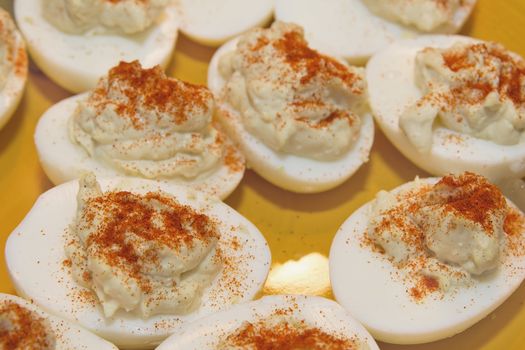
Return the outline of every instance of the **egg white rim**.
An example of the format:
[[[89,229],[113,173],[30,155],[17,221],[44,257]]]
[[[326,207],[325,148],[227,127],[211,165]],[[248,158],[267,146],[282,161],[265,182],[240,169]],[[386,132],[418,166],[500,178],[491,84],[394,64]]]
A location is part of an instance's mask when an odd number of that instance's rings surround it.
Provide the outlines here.
[[[268,181],[281,188],[300,193],[314,193],[328,190],[337,186],[347,180],[368,160],[374,137],[374,126],[373,119],[369,113],[361,117],[362,124],[359,136],[356,142],[348,152],[343,157],[333,161],[321,161],[275,151],[268,147],[256,137],[245,130],[237,112],[226,103],[220,103],[221,91],[226,82],[220,75],[218,68],[220,57],[229,52],[234,51],[239,39],[237,38],[226,43],[217,50],[210,62],[208,72],[208,88],[217,96],[219,110],[217,116],[226,132],[243,152],[250,167]]]
[[[25,44],[21,34],[18,29],[13,30],[14,38],[14,42],[16,55],[13,60],[13,66],[6,79],[5,85],[0,91],[0,129],[9,121],[18,106],[23,95],[28,73],[28,63]]]
[[[347,5],[354,7],[354,11],[360,15],[347,19],[351,23],[361,22],[363,27],[353,25],[354,31],[352,35],[356,38],[360,38],[361,42],[355,42],[349,41],[347,47],[341,47],[341,44],[321,40],[317,38],[314,29],[305,24],[305,33],[308,40],[312,45],[321,51],[344,57],[348,61],[356,63],[363,63],[375,53],[390,44],[397,40],[424,34],[424,32],[419,31],[414,27],[407,26],[381,17],[371,12],[361,0],[346,0]],[[302,20],[297,19],[297,10],[298,6],[304,6],[305,1],[301,0],[301,4],[296,6],[290,4],[291,0],[275,0],[275,19],[283,21],[294,22],[301,24]],[[453,18],[453,25],[437,30],[446,33],[454,33],[459,31],[470,15],[474,7],[477,0],[468,0],[455,14]],[[380,42],[373,44],[367,38],[370,34],[368,33],[382,33]],[[323,15],[315,10],[312,14],[312,20],[319,21],[318,17]],[[322,6],[328,8],[333,1],[325,1]],[[315,2],[317,0],[309,0]],[[334,11],[338,11],[337,7]]]
[[[246,321],[256,321],[272,315],[276,310],[293,307],[295,317],[306,320],[308,324],[327,332],[350,336],[356,335],[362,341],[369,345],[371,350],[379,349],[372,337],[361,324],[360,324],[336,302],[322,297],[299,295],[272,295],[250,302],[234,306],[227,310],[219,312],[184,325],[177,330],[156,349],[159,350],[198,350],[215,349],[219,341],[239,328]]]
[[[79,326],[59,317],[46,313],[35,305],[23,298],[12,295],[0,293],[0,302],[13,302],[35,313],[48,321],[51,329],[55,335],[56,346],[56,350],[68,350],[73,348],[78,350],[83,349],[89,350],[89,345],[96,345],[98,349],[104,350],[105,349],[111,350],[109,349],[119,350],[114,345]],[[85,337],[91,344],[81,344]]]
[[[98,175],[105,176],[127,176],[110,165],[89,156],[87,152],[79,145],[71,141],[68,126],[69,120],[74,113],[79,101],[87,98],[88,94],[84,93],[67,98],[50,107],[40,118],[36,126],[34,138],[36,147],[40,162],[45,173],[54,184],[59,184],[79,177],[87,171],[91,171]],[[238,186],[244,175],[244,164],[230,168],[227,164],[221,164],[217,169],[210,173],[194,179],[186,179],[182,177],[158,180],[162,182],[186,185],[198,190],[217,196],[222,199],[226,198]],[[236,157],[242,160],[245,159],[240,152],[236,150],[227,137],[224,137],[226,147],[235,151]]]
[[[158,344],[183,323],[223,309],[231,304],[244,302],[253,299],[262,287],[268,273],[271,261],[271,257],[267,242],[255,226],[245,218],[227,205],[201,193],[189,190],[183,187],[169,184],[162,184],[149,180],[126,178],[99,178],[99,182],[103,191],[112,190],[123,190],[139,193],[161,190],[174,195],[179,203],[190,205],[198,211],[216,219],[220,227],[221,237],[218,244],[222,249],[224,255],[243,275],[239,278],[227,275],[232,271],[222,270],[209,288],[204,291],[200,308],[192,313],[180,316],[172,315],[157,315],[144,320],[121,311],[111,320],[106,320],[100,306],[81,298],[87,290],[77,284],[68,268],[62,264],[66,257],[64,249],[66,238],[66,230],[73,221],[77,209],[76,198],[78,190],[78,181],[74,180],[57,186],[41,195],[25,218],[9,236],[6,243],[6,265],[13,284],[18,294],[34,302],[48,312],[76,322],[120,347],[129,348],[153,347]],[[230,249],[233,239],[238,241],[240,249]]]
[[[429,153],[419,153],[405,135],[399,126],[399,117],[407,106],[413,103],[423,95],[413,82],[415,56],[418,51],[429,46],[443,48],[450,47],[456,42],[471,43],[480,41],[468,37],[452,35],[432,35],[397,42],[372,57],[367,65],[366,72],[369,91],[370,105],[374,118],[391,143],[406,157],[418,166],[431,174],[440,176],[450,173],[459,173],[465,171],[471,171],[482,175],[495,182],[503,178],[525,176],[525,148],[523,144],[509,145],[499,145],[493,142],[474,137],[439,126],[434,127],[432,146]],[[401,60],[404,64],[398,64]]]
[[[101,34],[91,35],[77,35],[64,33],[43,18],[42,13],[43,0],[16,0],[14,4],[14,11],[17,23],[26,40],[29,53],[37,65],[49,78],[62,87],[74,93],[84,92],[94,87],[100,77],[106,74],[108,70],[122,60],[127,61],[138,59],[144,67],[152,67],[159,64],[166,69],[173,53],[178,32],[178,18],[176,5],[167,6],[158,22],[145,31],[134,35]],[[92,63],[83,66],[78,62],[78,57],[92,57]]]
[[[213,25],[216,27],[206,30],[193,23],[184,17],[184,1],[179,2],[181,7],[180,31],[194,41],[209,46],[218,46],[238,35],[252,28],[262,26],[270,22],[273,15],[274,7],[274,0],[266,0],[267,6],[264,12],[254,18],[251,23],[240,26],[234,30],[226,31],[222,28],[216,28],[221,26],[216,23]],[[240,11],[235,9],[232,11]]]
[[[375,339],[396,344],[415,344],[431,342],[458,334],[484,318],[505,301],[520,285],[525,277],[525,256],[517,257],[503,253],[503,262],[498,269],[479,279],[477,284],[456,290],[441,297],[430,295],[417,304],[407,292],[408,286],[400,277],[395,277],[399,272],[385,256],[363,245],[362,238],[368,223],[368,216],[371,210],[372,200],[361,207],[351,214],[338,230],[331,245],[329,256],[330,279],[335,299],[369,330]],[[418,179],[423,184],[435,184],[440,178]],[[410,181],[392,190],[397,193],[411,185]],[[517,209],[512,202],[508,201],[509,206]],[[380,310],[375,316],[370,310]],[[426,320],[433,320],[431,325],[426,324]],[[525,239],[525,231],[520,235]]]

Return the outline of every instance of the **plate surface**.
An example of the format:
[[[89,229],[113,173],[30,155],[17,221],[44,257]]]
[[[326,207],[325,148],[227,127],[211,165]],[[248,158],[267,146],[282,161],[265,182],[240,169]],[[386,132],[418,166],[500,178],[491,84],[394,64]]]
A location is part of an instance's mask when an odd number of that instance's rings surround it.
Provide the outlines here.
[[[377,127],[376,135],[369,162],[363,166],[345,183],[333,190],[318,194],[296,194],[282,190],[270,184],[251,171],[247,172],[241,184],[225,202],[244,215],[257,226],[266,237],[272,250],[273,264],[264,292],[268,294],[287,293],[302,293],[332,297],[328,276],[328,251],[337,229],[352,212],[374,197],[375,193],[381,189],[391,189],[418,176],[429,176],[405,158],[389,143]],[[33,134],[38,118],[52,104],[71,95],[53,83],[32,64],[25,95],[16,113],[0,132],[0,237],[0,251],[4,251],[5,239],[23,218],[39,195],[52,186],[40,167],[33,142]],[[525,285],[522,285],[511,298],[484,320],[461,334],[445,340],[425,345],[409,346],[398,346],[379,343],[382,350],[428,350],[449,349],[494,350],[498,349],[521,350],[525,341],[525,334],[522,330],[525,323]],[[525,55],[525,0],[494,1],[490,0],[479,0],[473,15],[461,33],[486,40],[498,41],[519,54]],[[205,84],[208,63],[214,49],[198,45],[181,35],[167,74],[192,82]],[[8,278],[3,253],[0,259],[0,292],[14,293],[14,289]],[[9,0],[0,0],[0,6],[10,8],[13,2]]]

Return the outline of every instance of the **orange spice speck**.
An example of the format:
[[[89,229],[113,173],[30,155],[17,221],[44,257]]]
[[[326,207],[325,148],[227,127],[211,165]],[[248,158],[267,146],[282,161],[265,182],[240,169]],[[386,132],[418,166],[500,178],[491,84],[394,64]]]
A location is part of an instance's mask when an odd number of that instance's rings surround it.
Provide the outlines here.
[[[351,73],[346,66],[332,58],[321,54],[314,50],[308,47],[306,40],[301,36],[299,32],[294,31],[286,32],[284,36],[272,45],[285,57],[285,61],[298,72],[305,70],[301,79],[301,84],[306,84],[312,80],[315,76],[336,77],[351,86],[357,78],[355,74]]]
[[[525,79],[525,60],[514,57],[507,53],[504,48],[499,45],[494,45],[483,43],[468,46],[459,51],[445,51],[442,56],[445,64],[451,71],[458,72],[464,69],[472,69],[475,65],[475,61],[469,57],[469,53],[475,53],[483,55],[484,59],[484,63],[489,70],[494,71],[499,70],[497,80],[497,85],[487,82],[482,82],[483,76],[475,76],[476,80],[466,81],[464,85],[453,89],[453,96],[458,100],[467,103],[474,104],[483,101],[488,94],[493,91],[498,92],[500,96],[509,98],[514,103],[519,105],[525,103],[525,93],[522,88],[523,82]],[[497,68],[493,62],[498,59],[502,67]]]
[[[253,323],[246,322],[234,333],[229,335],[226,339],[227,343],[235,346],[248,348],[258,350],[279,350],[312,349],[337,350],[350,350],[359,348],[355,339],[349,339],[343,336],[335,334],[330,334],[317,327],[307,325],[305,321],[298,321],[297,325],[284,321],[271,326],[263,319]],[[289,309],[283,309],[274,311],[274,315],[281,316],[289,315],[293,310]]]
[[[402,233],[400,240],[415,251],[417,255],[405,261],[397,262],[391,260],[395,267],[407,271],[407,281],[413,286],[406,289],[409,295],[417,301],[421,300],[429,294],[440,290],[438,280],[421,273],[429,263],[429,258],[425,235],[425,221],[416,223],[410,217],[416,213],[420,213],[420,209],[427,205],[439,205],[444,211],[443,215],[451,214],[479,224],[488,236],[494,233],[495,223],[491,221],[493,216],[507,215],[505,231],[512,232],[525,232],[525,226],[516,226],[517,218],[523,216],[510,214],[505,197],[501,193],[499,189],[480,176],[469,172],[456,176],[445,176],[433,186],[427,185],[399,194],[397,198],[398,204],[387,210],[375,226],[372,235],[365,233],[362,240],[363,245],[376,252],[383,254],[384,250],[377,246],[374,236],[379,237],[388,233],[395,229]],[[450,276],[455,279],[460,279],[464,277],[463,273],[438,262],[434,268],[439,268],[440,273]],[[524,251],[524,244],[507,240],[506,245],[516,256],[518,250]]]
[[[110,104],[114,104],[117,112],[120,116],[130,119],[134,128],[142,130],[145,122],[141,116],[141,109],[153,110],[158,113],[168,113],[172,115],[174,123],[181,124],[187,121],[190,113],[197,111],[207,112],[209,108],[208,101],[212,98],[212,94],[207,88],[167,77],[160,66],[147,69],[143,69],[138,61],[129,62],[121,62],[109,71],[106,84],[101,81],[90,97],[90,101],[96,104],[99,111]],[[107,98],[108,93],[117,90],[127,98],[122,102]]]
[[[525,233],[525,220],[524,216],[515,209],[510,209],[505,219],[504,224],[504,231],[506,235],[511,236],[519,235]]]
[[[450,176],[444,176],[438,183],[438,187],[441,183],[452,188],[460,189],[457,193],[453,194],[446,199],[445,207],[449,210],[453,211],[456,215],[459,215],[474,222],[479,223],[488,234],[494,233],[490,214],[497,210],[506,209],[507,205],[504,197],[496,186],[490,183],[484,178],[470,172],[466,172],[458,177]]]
[[[131,234],[145,241],[153,241],[168,248],[177,250],[184,246],[191,247],[196,238],[205,242],[218,237],[218,233],[214,222],[206,215],[195,212],[191,207],[180,204],[173,199],[157,193],[150,192],[143,196],[138,195],[128,192],[123,191],[119,192],[111,192],[88,200],[82,214],[88,225],[94,224],[92,212],[105,211],[104,220],[99,226],[97,231],[90,235],[87,241],[88,246],[94,244],[99,247],[99,253],[108,264],[122,269],[139,282],[144,292],[150,292],[150,286],[142,277],[142,263],[155,264],[160,263],[156,254],[152,252],[142,254],[137,251],[137,246],[125,238]],[[160,205],[163,209],[157,212],[156,206]]]
[[[12,329],[4,328],[4,324],[0,324],[0,348],[5,349],[34,349],[34,350],[51,348],[52,344],[50,343],[49,332],[42,317],[38,316],[35,312],[29,310],[12,301],[5,301],[0,303],[0,314],[7,315],[12,325]]]
[[[423,299],[427,295],[431,293],[439,290],[439,281],[434,278],[430,276],[422,275],[419,279],[418,283],[410,289],[410,294],[415,300],[419,301]]]

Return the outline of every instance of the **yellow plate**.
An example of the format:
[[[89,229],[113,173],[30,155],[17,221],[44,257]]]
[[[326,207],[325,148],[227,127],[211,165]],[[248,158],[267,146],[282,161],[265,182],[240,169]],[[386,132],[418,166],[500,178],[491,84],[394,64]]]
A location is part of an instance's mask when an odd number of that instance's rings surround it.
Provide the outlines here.
[[[357,172],[350,180],[334,190],[320,194],[306,195],[295,194],[279,189],[268,183],[249,170],[240,186],[226,201],[258,226],[269,242],[273,257],[272,270],[264,290],[266,294],[287,293],[299,293],[331,296],[327,257],[332,239],[339,225],[357,208],[374,197],[380,189],[390,189],[417,176],[427,176],[394,149],[381,132],[377,131],[370,161]],[[6,238],[22,219],[40,194],[52,186],[40,167],[33,142],[33,132],[39,116],[52,104],[70,95],[50,81],[32,65],[25,95],[18,110],[11,120],[0,132],[0,248],[3,252]],[[381,349],[411,349],[415,350],[460,349],[525,349],[525,306],[525,285],[522,285],[512,297],[485,319],[461,334],[445,340],[425,345],[403,346],[380,344]],[[503,43],[508,48],[525,56],[525,0],[496,1],[492,0],[479,0],[473,15],[463,30],[463,34]],[[169,71],[170,75],[195,83],[206,84],[207,63],[215,50],[194,43],[184,37],[180,37]],[[9,280],[3,255],[0,261],[0,293],[15,293]],[[0,6],[11,8],[11,1],[0,0]]]

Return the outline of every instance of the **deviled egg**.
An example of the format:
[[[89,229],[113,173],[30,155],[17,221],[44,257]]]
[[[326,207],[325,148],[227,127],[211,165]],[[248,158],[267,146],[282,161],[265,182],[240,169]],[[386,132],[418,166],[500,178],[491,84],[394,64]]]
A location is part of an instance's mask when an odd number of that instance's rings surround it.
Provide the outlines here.
[[[267,296],[255,301],[235,306],[225,311],[214,314],[185,325],[176,330],[174,334],[159,346],[156,350],[183,350],[260,349],[281,349],[285,350],[300,349],[323,349],[332,350],[367,349],[371,350],[379,349],[370,334],[338,304],[325,298],[299,295],[277,295]]]
[[[24,88],[27,79],[28,65],[25,44],[21,35],[8,12],[0,7],[0,129],[6,124],[16,109],[23,94]]]
[[[448,175],[442,178],[416,179],[389,192],[380,191],[374,200],[366,204],[351,215],[336,233],[330,252],[330,278],[336,300],[367,328],[376,339],[392,343],[407,344],[430,342],[455,335],[481,320],[507,299],[521,284],[525,277],[525,214],[503,196],[498,188],[479,175],[465,173],[457,176]]]
[[[249,221],[217,199],[178,186],[134,178],[116,178],[100,179],[100,185],[91,173],[78,181],[68,182],[52,189],[41,195],[29,213],[9,237],[6,244],[6,262],[11,279],[19,295],[31,300],[45,310],[75,322],[125,349],[142,349],[156,346],[180,325],[238,303],[250,301],[261,288],[267,276],[270,264],[270,253],[266,242],[261,234]]]
[[[75,93],[83,92],[95,87],[99,78],[103,76],[108,70],[122,60],[131,61],[137,59],[146,67],[152,67],[156,65],[167,66],[174,48],[178,30],[176,5],[169,0],[125,0],[119,1],[101,0],[18,0],[14,4],[14,11],[17,22],[26,40],[31,57],[47,76],[63,88]]]
[[[336,59],[321,54],[307,47],[301,27],[276,21],[269,29],[255,29],[221,47],[211,60],[208,73],[208,86],[218,99],[218,118],[225,131],[244,153],[249,166],[268,181],[287,190],[306,193],[328,190],[344,182],[367,160],[373,140],[374,126],[367,105],[367,90],[363,69],[349,66]]]
[[[159,66],[144,70],[138,61],[128,63],[122,62],[108,73],[91,92],[71,97],[56,104],[46,111],[39,121],[35,131],[35,142],[42,167],[53,183],[57,184],[77,178],[87,171],[91,171],[102,176],[133,176],[183,184],[223,198],[229,195],[240,182],[244,173],[244,158],[223,133],[212,125],[212,118],[215,108],[213,95],[206,88],[167,77]]]
[[[69,350],[74,349],[79,350],[83,349],[88,350],[96,348],[102,350],[117,350],[116,346],[104,340],[88,331],[61,318],[49,314],[43,311],[33,304],[19,297],[0,293],[0,348],[8,350],[13,349],[50,350]]]
[[[519,178],[525,176],[525,97],[519,87],[525,76],[525,59],[505,50],[500,44],[484,42],[461,36],[425,36],[416,39],[397,42],[374,56],[367,65],[367,74],[371,109],[378,124],[392,143],[408,158],[417,165],[434,175],[471,171],[485,176],[496,182],[505,178]]]
[[[304,27],[306,37],[310,45],[316,49],[329,54],[346,58],[351,62],[362,63],[375,53],[397,40],[427,33],[454,33],[458,32],[470,14],[477,0],[327,0],[276,0],[275,9],[275,16],[277,20],[296,23]]]
[[[264,25],[269,22],[273,14],[274,0],[260,0],[256,1],[232,0],[180,0],[178,3],[181,17],[180,22],[180,29],[185,35],[198,42],[214,46],[219,45],[232,38],[252,28]]]

